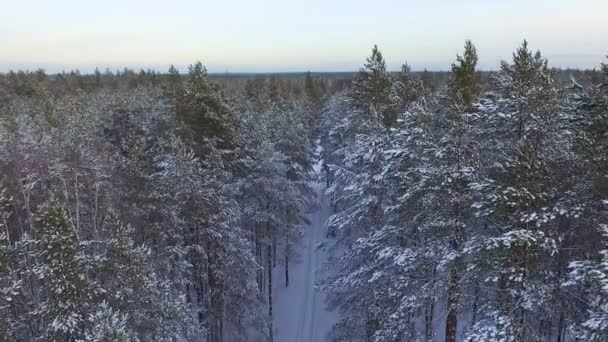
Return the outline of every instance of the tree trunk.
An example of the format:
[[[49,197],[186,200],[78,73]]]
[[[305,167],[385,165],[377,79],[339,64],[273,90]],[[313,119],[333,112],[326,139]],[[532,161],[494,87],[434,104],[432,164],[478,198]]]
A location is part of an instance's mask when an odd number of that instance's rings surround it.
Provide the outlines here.
[[[479,301],[479,296],[480,288],[479,283],[477,280],[475,281],[474,290],[472,312],[471,326],[475,324],[477,320],[478,309]]]
[[[430,301],[426,307],[425,318],[425,333],[427,340],[432,340],[433,336],[433,320],[434,304],[434,300],[430,298],[429,302]]]
[[[262,262],[262,253],[261,251],[262,249],[260,241],[259,226],[256,224],[254,227],[255,253],[256,260],[260,265],[264,264]],[[263,270],[259,269],[256,272],[257,281],[259,293],[263,293],[264,289],[263,284]]]
[[[220,317],[219,324],[219,330],[218,334],[219,340],[221,342],[223,342],[223,338],[224,336],[223,332],[224,328],[224,321],[223,317]]]
[[[562,300],[562,304],[560,307],[560,312],[558,326],[557,332],[558,334],[557,338],[557,342],[564,342],[565,324],[565,318],[564,305]]]
[[[274,236],[272,242],[273,240],[273,268],[277,267],[276,266],[277,250],[277,241],[276,236]]]
[[[456,342],[456,338],[458,322],[458,312],[457,308],[460,296],[458,267],[454,266],[451,271],[449,288],[448,301],[447,307],[448,313],[446,321],[445,340],[447,342]]]
[[[273,342],[273,310],[272,287],[272,271],[271,262],[272,252],[270,243],[267,248],[267,253],[268,261],[267,259],[268,275],[268,294],[269,316],[269,342]]]
[[[510,306],[510,302],[508,294],[507,276],[505,274],[501,274],[497,282],[498,294],[498,305],[499,309],[502,314],[509,312]]]
[[[288,253],[286,253],[285,258],[285,287],[289,287],[289,257]]]
[[[434,335],[433,328],[434,313],[434,309],[435,299],[433,298],[429,298],[428,303],[425,309],[426,310],[425,315],[425,333],[427,340],[432,340]],[[434,265],[431,270],[430,275],[431,279],[435,279],[435,270]]]
[[[290,252],[289,245],[289,238],[290,237],[286,236],[285,243],[285,287],[289,287],[289,250]]]

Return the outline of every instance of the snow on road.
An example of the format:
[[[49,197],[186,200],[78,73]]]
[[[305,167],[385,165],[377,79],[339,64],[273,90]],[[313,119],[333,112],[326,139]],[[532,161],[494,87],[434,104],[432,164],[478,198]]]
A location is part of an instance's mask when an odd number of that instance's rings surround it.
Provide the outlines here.
[[[324,194],[325,184],[321,177],[322,160],[320,158],[321,146],[317,144],[317,152],[318,160],[314,167],[319,180],[313,184],[318,196],[318,208],[309,215],[310,225],[297,245],[296,250],[297,255],[290,268],[290,284],[288,288],[285,287],[283,268],[278,266],[275,272],[275,316],[274,320],[275,334],[274,342],[322,342],[329,341],[327,336],[331,329],[338,319],[337,313],[327,310],[325,300],[325,294],[319,291],[317,283],[325,277],[323,273],[323,266],[328,257],[324,249],[318,247],[326,241],[325,226],[330,213],[330,206]]]

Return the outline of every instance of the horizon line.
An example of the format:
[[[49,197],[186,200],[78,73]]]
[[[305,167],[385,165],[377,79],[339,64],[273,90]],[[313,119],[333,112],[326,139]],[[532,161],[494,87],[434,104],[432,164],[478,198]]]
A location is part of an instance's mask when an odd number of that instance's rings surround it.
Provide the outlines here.
[[[213,72],[207,71],[208,76],[222,76],[229,75],[238,76],[274,75],[304,75],[308,73],[313,74],[354,74],[360,72],[361,68],[357,70],[314,71],[310,70],[284,71],[226,71],[222,72],[216,71]],[[12,69],[0,71],[0,75],[5,75],[18,72],[33,73],[42,70],[47,76],[53,76],[78,72],[81,76],[94,75],[95,71],[87,72],[81,72],[78,68],[49,73],[46,69],[41,67],[30,69]],[[97,69],[103,74],[108,70],[114,75],[118,72],[122,73],[125,69],[137,73],[143,71],[153,71],[158,74],[163,75],[168,74],[168,70],[164,71],[154,68],[136,68],[126,67],[113,69],[109,68],[100,69],[96,67],[94,70]],[[598,71],[598,66],[591,68],[565,67],[549,67],[553,70],[564,71]],[[410,70],[412,73],[435,72],[433,73],[452,72],[448,69],[433,69],[426,68],[422,69]],[[483,69],[477,69],[476,72],[487,73],[495,72],[500,70],[500,68],[485,68]],[[389,69],[387,73],[399,73],[402,69]],[[180,75],[187,75],[188,71],[182,72],[180,70]]]

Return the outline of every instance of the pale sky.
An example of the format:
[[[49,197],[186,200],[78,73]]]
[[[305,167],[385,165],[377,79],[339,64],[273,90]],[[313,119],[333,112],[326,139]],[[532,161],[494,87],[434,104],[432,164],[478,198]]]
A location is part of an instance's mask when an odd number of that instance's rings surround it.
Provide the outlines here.
[[[374,44],[378,44],[386,59],[390,69],[396,69],[407,60],[413,69],[447,70],[467,38],[477,46],[481,69],[496,68],[500,59],[507,59],[524,38],[528,39],[531,48],[541,50],[553,66],[591,68],[603,61],[608,53],[608,0],[297,0],[6,0],[0,0],[0,72],[12,69],[34,69],[41,67],[50,72],[73,69],[89,72],[96,68],[154,68],[165,72],[170,64],[175,64],[181,69],[199,59],[213,72],[352,71],[360,67]]]

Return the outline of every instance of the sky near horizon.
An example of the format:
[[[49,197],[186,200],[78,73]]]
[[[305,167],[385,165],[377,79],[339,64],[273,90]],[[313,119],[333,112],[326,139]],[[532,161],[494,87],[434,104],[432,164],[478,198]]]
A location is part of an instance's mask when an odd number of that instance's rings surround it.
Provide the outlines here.
[[[395,70],[406,61],[416,70],[447,70],[457,54],[461,52],[465,39],[471,39],[478,49],[480,69],[495,69],[501,59],[508,59],[525,37],[533,50],[540,49],[552,66],[563,67],[592,68],[605,61],[608,50],[608,0],[335,0],[106,0],[102,1],[70,0],[0,0],[0,71],[43,68],[50,72],[74,69],[89,72],[96,68],[152,68],[163,71],[173,63],[181,69],[199,59],[213,72],[258,72],[345,71],[358,70],[376,43],[384,54],[389,68]]]

